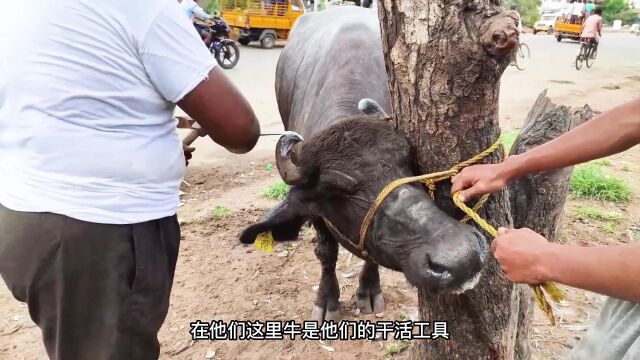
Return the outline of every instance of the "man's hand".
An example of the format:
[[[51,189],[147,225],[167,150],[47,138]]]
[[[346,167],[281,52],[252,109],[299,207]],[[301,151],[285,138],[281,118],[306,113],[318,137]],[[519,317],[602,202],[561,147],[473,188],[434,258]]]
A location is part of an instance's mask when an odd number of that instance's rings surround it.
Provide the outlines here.
[[[509,178],[503,170],[503,163],[498,164],[478,165],[468,167],[464,169],[457,175],[452,178],[452,186],[451,190],[453,195],[459,191],[463,190],[460,195],[460,199],[465,202],[475,197],[499,191],[507,185]]]
[[[555,245],[548,242],[545,238],[531,230],[526,228],[514,230],[508,230],[501,227],[498,231],[498,236],[492,243],[492,248],[494,255],[507,277],[512,281],[518,283],[524,283],[536,285],[544,282],[549,281],[549,270],[545,265],[549,252]]]
[[[185,159],[186,166],[188,166],[189,162],[189,161],[192,157],[192,153],[196,150],[195,149],[194,147],[190,147],[183,144],[183,148]]]

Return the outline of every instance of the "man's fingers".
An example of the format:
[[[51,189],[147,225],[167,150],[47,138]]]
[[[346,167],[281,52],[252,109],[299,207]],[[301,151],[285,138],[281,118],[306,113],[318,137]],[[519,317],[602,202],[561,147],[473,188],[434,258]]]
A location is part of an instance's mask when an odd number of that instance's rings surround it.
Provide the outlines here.
[[[453,177],[452,182],[451,194],[455,194],[459,192],[459,196],[462,202],[466,202],[472,198],[473,198],[474,194],[473,188],[474,184],[472,181],[465,179]]]
[[[498,245],[499,239],[494,239],[491,243],[491,245],[492,253],[495,254],[496,250]]]
[[[461,200],[461,201],[466,202],[474,198],[479,195],[479,191],[476,191],[476,187],[475,186],[467,189],[461,192],[459,196]]]
[[[461,177],[461,173],[451,178],[452,185],[451,189],[451,193],[454,194],[469,187],[473,185],[473,182],[463,177]]]
[[[502,236],[506,235],[512,230],[503,227],[499,227],[501,228],[498,228],[497,233],[498,237],[491,242],[492,253],[493,251],[494,255],[497,249],[497,248],[504,239]]]
[[[468,198],[468,196],[465,191],[462,191],[459,196],[460,200],[463,202],[467,202]]]

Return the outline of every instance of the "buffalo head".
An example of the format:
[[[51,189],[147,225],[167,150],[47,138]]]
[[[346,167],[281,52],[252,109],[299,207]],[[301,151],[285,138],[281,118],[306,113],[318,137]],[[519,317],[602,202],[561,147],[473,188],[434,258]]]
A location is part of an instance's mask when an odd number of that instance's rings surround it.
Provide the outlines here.
[[[395,131],[391,124],[376,117],[363,116],[339,122],[305,141],[298,134],[290,132],[281,137],[276,149],[277,165],[284,182],[292,186],[287,198],[258,222],[245,230],[241,236],[241,243],[253,243],[258,233],[271,231],[275,239],[280,241],[296,239],[303,224],[309,220],[323,218],[328,220],[345,236],[357,242],[363,218],[381,190],[393,180],[416,175],[411,149],[405,137]],[[483,266],[488,254],[486,239],[474,228],[448,216],[435,205],[422,184],[408,184],[400,187],[391,193],[377,212],[369,229],[365,244],[370,256],[380,265],[403,272],[409,282],[417,287],[450,292],[458,292],[472,286]],[[358,253],[354,247],[341,241],[348,250]]]

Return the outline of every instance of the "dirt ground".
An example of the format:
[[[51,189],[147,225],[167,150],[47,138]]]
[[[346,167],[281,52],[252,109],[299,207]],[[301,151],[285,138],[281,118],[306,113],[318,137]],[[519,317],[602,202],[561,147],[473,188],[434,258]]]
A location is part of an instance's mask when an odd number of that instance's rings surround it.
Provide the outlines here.
[[[264,138],[253,153],[242,156],[230,155],[203,139],[198,141],[194,160],[188,171],[179,215],[183,236],[169,312],[159,337],[162,346],[161,359],[368,359],[403,358],[406,354],[390,355],[385,347],[394,341],[337,341],[322,343],[315,341],[191,341],[189,323],[198,320],[294,320],[301,322],[309,317],[320,274],[320,266],[313,253],[313,231],[304,231],[300,241],[277,245],[274,253],[266,253],[238,244],[238,233],[278,202],[262,198],[262,191],[279,180],[276,169],[268,170],[268,164],[273,164],[274,138]],[[571,43],[557,43],[549,36],[526,36],[525,41],[531,46],[532,58],[529,68],[522,73],[510,67],[503,78],[501,101],[501,123],[505,129],[518,128],[538,93],[546,87],[556,103],[576,106],[588,103],[598,110],[604,110],[638,95],[640,91],[640,37],[612,33],[601,48],[598,61],[592,69],[577,71],[570,66],[578,46]],[[635,191],[631,203],[613,204],[571,199],[567,202],[562,242],[586,245],[635,242],[640,235],[640,184],[640,150],[636,148],[612,158],[605,171],[624,178]],[[568,295],[566,303],[555,307],[558,323],[552,328],[538,312],[531,340],[535,359],[562,359],[583,335],[596,316],[604,297],[588,292],[566,288]],[[355,312],[355,292],[361,261],[341,249],[337,269],[341,290],[342,315],[344,319],[392,320],[417,318],[417,294],[400,273],[382,269],[381,275],[386,306],[384,314],[360,315]],[[228,73],[250,100],[262,122],[264,132],[281,131],[273,91],[273,73],[279,50],[266,51],[252,48],[241,48],[243,56],[238,67]],[[46,359],[39,331],[29,318],[26,306],[14,300],[0,281],[0,359]],[[588,205],[624,214],[624,219],[614,225],[613,233],[607,233],[599,221],[582,219],[576,215],[576,209]],[[232,212],[227,216],[214,216],[213,208],[221,205]],[[455,325],[450,325],[451,336],[455,336]]]

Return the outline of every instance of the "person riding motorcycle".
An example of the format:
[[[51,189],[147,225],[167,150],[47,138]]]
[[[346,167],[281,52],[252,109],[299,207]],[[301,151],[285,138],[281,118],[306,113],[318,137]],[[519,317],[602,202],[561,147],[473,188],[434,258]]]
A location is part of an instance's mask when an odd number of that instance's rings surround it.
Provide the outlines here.
[[[195,22],[196,19],[205,20],[209,20],[213,17],[207,13],[193,0],[183,0],[181,3],[181,7],[185,12],[188,18],[193,22],[194,26],[204,42],[208,49],[211,45],[212,41],[212,36],[207,30],[206,32],[206,27],[200,25]]]

